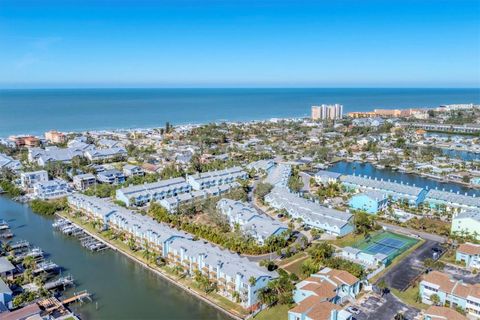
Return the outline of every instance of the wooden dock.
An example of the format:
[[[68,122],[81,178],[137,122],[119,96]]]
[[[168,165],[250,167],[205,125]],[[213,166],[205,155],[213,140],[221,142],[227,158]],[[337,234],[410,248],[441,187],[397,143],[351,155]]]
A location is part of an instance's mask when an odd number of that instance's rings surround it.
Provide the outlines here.
[[[65,305],[75,302],[84,302],[84,300],[92,301],[91,296],[91,294],[86,290],[84,290],[77,293],[74,293],[74,296],[62,300],[62,304]]]

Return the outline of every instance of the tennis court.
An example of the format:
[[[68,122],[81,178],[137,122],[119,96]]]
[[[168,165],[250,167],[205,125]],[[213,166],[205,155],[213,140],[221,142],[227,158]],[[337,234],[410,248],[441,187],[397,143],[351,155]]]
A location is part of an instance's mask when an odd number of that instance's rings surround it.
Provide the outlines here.
[[[365,252],[374,255],[378,253],[384,254],[388,256],[389,260],[391,260],[414,245],[418,240],[413,238],[389,232],[380,232],[364,239],[353,246]]]

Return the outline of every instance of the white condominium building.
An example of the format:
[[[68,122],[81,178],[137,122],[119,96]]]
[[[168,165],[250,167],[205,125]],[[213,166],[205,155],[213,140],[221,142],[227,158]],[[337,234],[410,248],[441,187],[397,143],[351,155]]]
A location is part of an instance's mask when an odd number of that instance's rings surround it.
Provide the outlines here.
[[[332,120],[341,119],[343,114],[343,105],[339,104],[329,105],[323,104],[319,106],[312,106],[311,116],[312,120]]]

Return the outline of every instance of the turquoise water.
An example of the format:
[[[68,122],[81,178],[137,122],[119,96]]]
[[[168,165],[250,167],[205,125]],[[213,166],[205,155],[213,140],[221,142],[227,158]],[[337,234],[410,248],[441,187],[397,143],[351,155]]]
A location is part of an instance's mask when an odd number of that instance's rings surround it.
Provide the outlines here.
[[[369,163],[355,162],[339,161],[327,169],[330,171],[345,174],[367,175],[367,176],[379,179],[388,180],[406,183],[419,187],[433,189],[437,188],[441,190],[445,189],[445,191],[458,192],[462,194],[474,195],[479,198],[480,194],[480,190],[468,188],[456,183],[448,183],[442,182],[412,174],[386,169],[377,168]]]
[[[257,120],[275,117],[301,117],[310,115],[310,105],[325,103],[343,103],[345,112],[362,111],[379,108],[432,107],[442,104],[461,103],[480,103],[480,89],[328,89],[323,89],[64,89],[30,90],[0,90],[0,136],[25,133],[40,134],[47,130],[54,129],[69,131],[104,129],[150,127],[163,126],[167,120],[173,124],[200,123],[223,120]]]

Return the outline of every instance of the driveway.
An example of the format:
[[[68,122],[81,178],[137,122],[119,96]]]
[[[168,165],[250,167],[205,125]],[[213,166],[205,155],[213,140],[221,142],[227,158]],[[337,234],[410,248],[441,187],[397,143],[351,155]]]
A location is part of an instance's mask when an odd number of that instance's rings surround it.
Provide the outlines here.
[[[424,272],[423,261],[428,258],[433,258],[433,248],[441,246],[439,242],[428,240],[419,247],[387,272],[381,279],[384,279],[389,287],[397,289],[402,291],[408,288],[409,284],[417,277]]]
[[[403,302],[391,294],[387,294],[382,297],[376,294],[372,294],[353,306],[357,307],[360,311],[360,314],[354,316],[355,319],[362,320],[392,320],[398,312],[403,314],[407,320],[412,320],[419,315],[420,311],[403,303]]]

